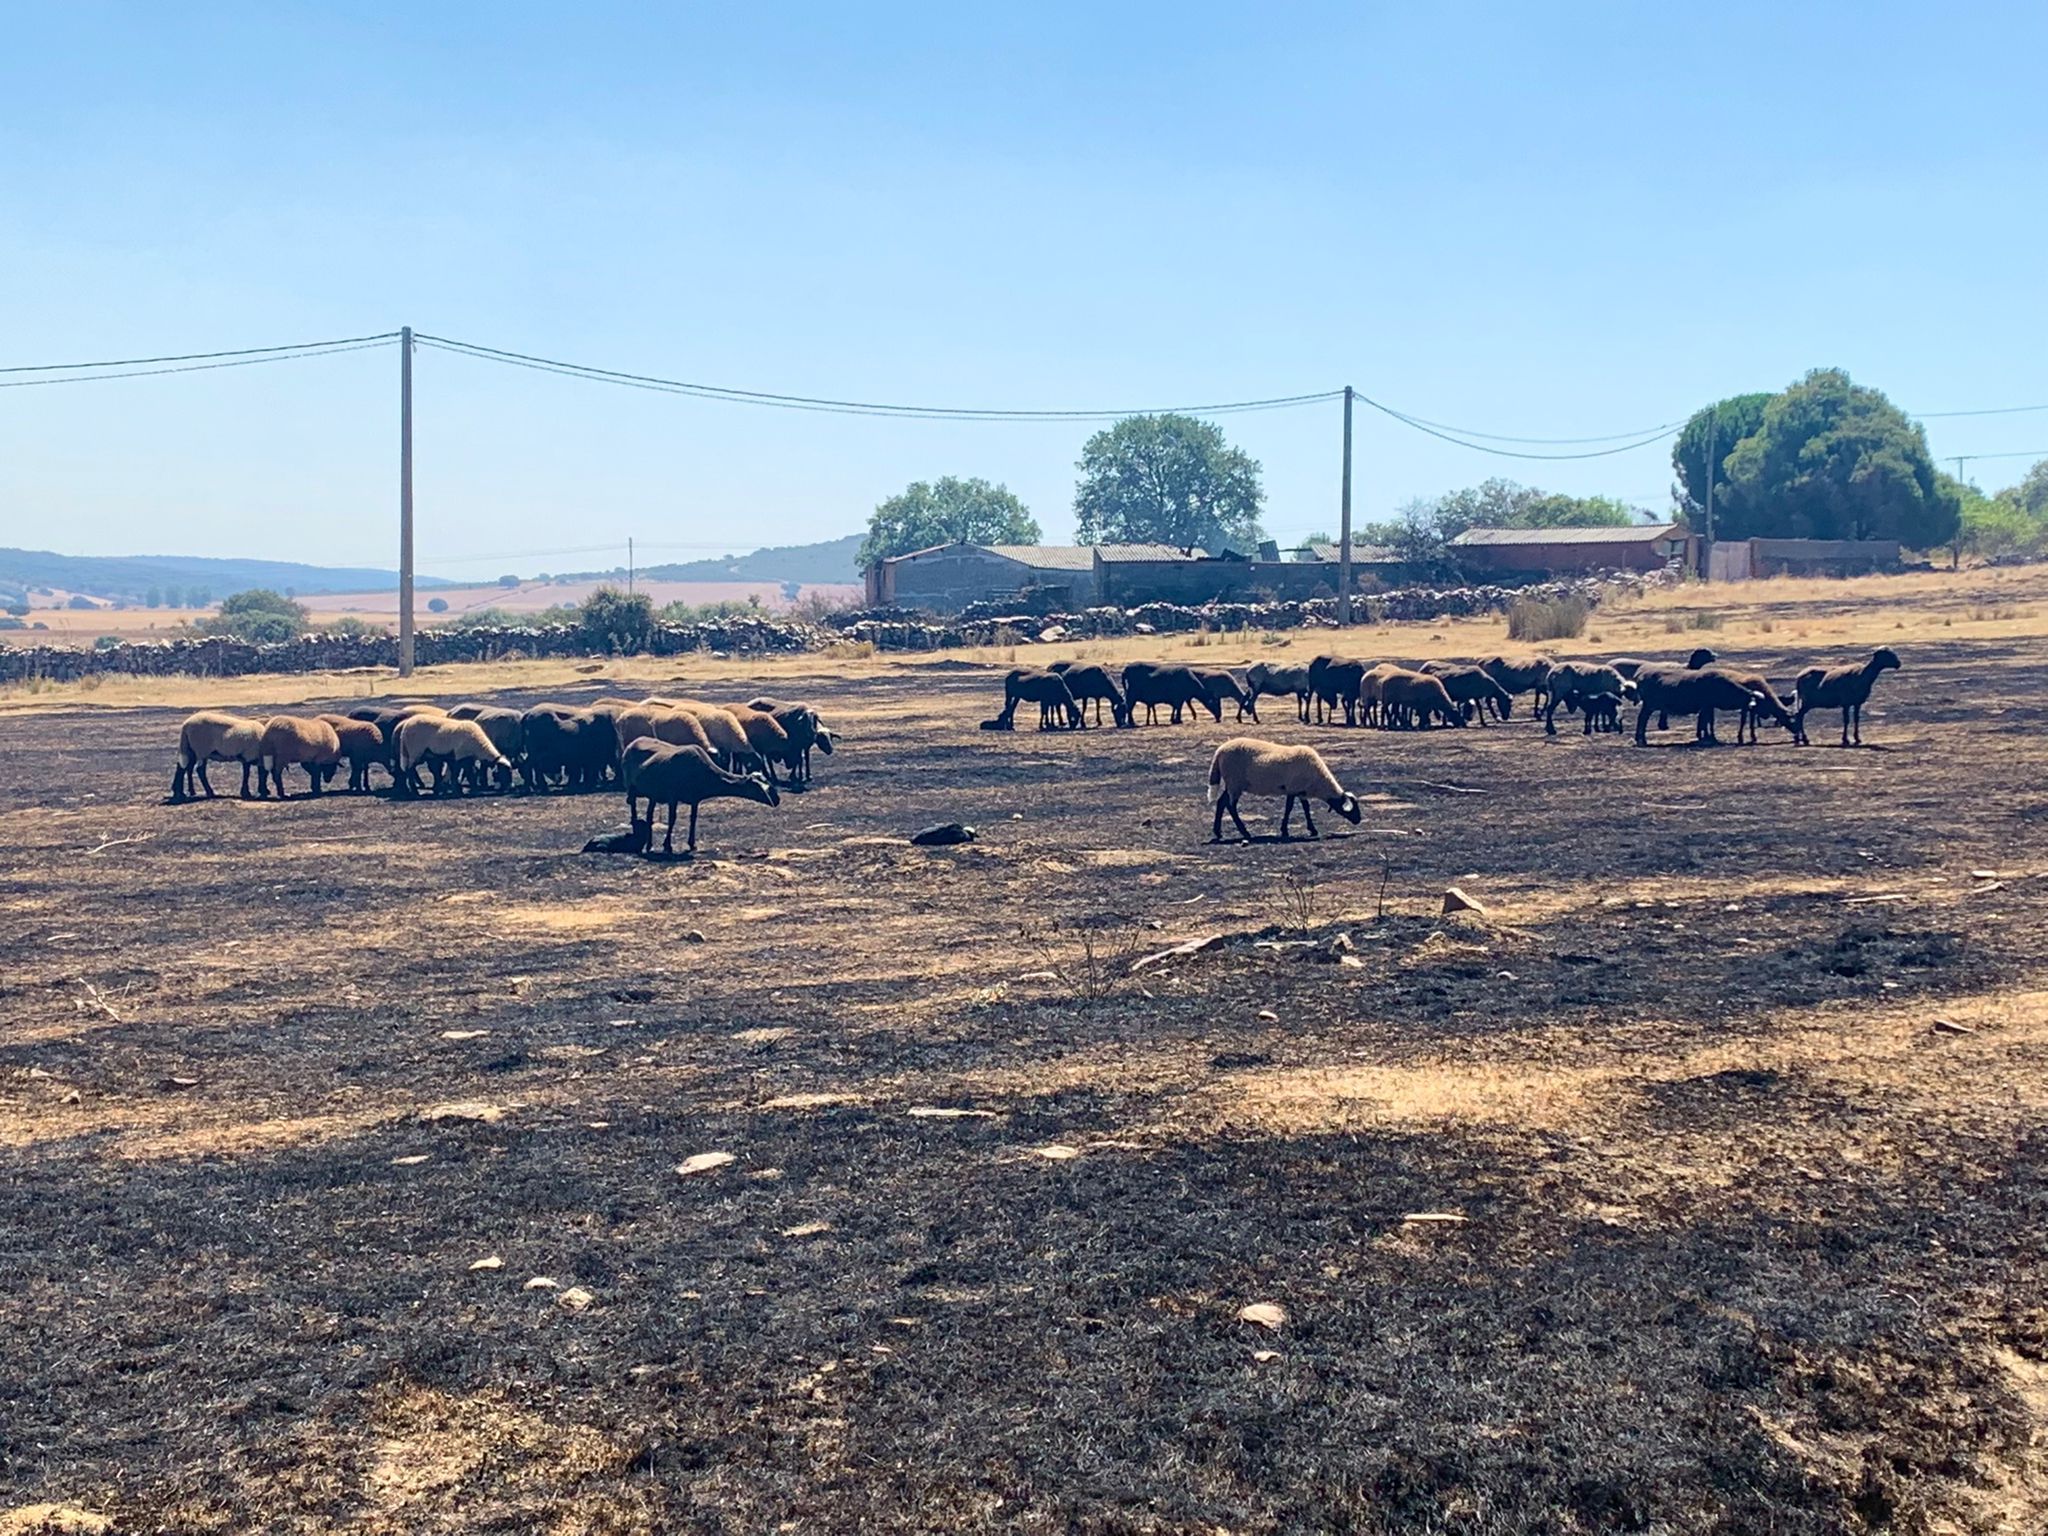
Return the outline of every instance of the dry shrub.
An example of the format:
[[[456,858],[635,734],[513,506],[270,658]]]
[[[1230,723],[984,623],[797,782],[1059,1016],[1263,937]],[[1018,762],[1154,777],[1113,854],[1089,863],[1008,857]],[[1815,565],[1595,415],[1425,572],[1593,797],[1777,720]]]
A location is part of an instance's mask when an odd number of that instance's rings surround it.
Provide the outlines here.
[[[870,640],[851,641],[841,640],[823,647],[817,654],[831,660],[871,659],[877,652],[876,644]]]
[[[1682,633],[1701,630],[1719,630],[1724,626],[1725,614],[1719,609],[1688,609],[1674,612],[1665,616],[1663,627],[1666,633]]]
[[[1513,604],[1508,615],[1508,638],[1515,641],[1532,642],[1564,638],[1576,638],[1583,633],[1592,608],[1583,598],[1568,597],[1552,601],[1520,599]]]

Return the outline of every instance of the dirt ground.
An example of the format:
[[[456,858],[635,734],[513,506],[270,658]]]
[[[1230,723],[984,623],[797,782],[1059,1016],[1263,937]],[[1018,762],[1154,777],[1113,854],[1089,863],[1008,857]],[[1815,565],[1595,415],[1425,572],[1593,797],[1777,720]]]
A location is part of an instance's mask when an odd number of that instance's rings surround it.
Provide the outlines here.
[[[614,794],[163,804],[178,716],[194,699],[108,707],[120,694],[15,696],[0,724],[0,1529],[269,1531],[2011,1532],[2048,1528],[2048,761],[2041,621],[1944,589],[1874,601],[1841,587],[1730,609],[1717,635],[1665,630],[1668,603],[1596,621],[1603,649],[1681,653],[1702,639],[1785,680],[1801,665],[1890,637],[1906,666],[1881,680],[1857,751],[1816,715],[1811,746],[1693,747],[1689,725],[1645,749],[1531,723],[1408,733],[1302,727],[1274,700],[1259,734],[1315,742],[1366,809],[1357,828],[1326,812],[1319,842],[1210,845],[1204,770],[1233,724],[988,734],[1003,657],[733,662],[705,691],[808,696],[846,739],[779,808],[708,802],[695,862],[580,855],[624,816]],[[494,695],[573,698],[637,672],[624,664]],[[1361,654],[1430,654],[1458,630],[1358,635]],[[295,702],[304,681],[270,678],[229,689],[242,709]],[[904,835],[941,819],[980,829],[967,847],[918,849]],[[1451,884],[1488,911],[1441,916]],[[1247,802],[1254,832],[1271,833],[1278,803]]]

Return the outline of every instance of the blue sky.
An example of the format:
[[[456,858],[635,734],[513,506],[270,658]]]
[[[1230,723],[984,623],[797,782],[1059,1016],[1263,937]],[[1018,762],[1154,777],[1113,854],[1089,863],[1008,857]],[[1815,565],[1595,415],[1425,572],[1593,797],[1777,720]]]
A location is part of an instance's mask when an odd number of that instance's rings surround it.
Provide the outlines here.
[[[1510,4],[1221,6],[1172,5],[650,7],[434,4],[319,7],[83,4],[10,8],[0,90],[0,366],[310,340],[400,326],[606,366],[768,390],[966,405],[1111,408],[1267,396],[1350,384],[1412,413],[1491,432],[1576,437],[1657,425],[1717,396],[1835,364],[1920,411],[2048,403],[2048,116],[2039,107],[2048,7],[2032,4]],[[757,410],[616,390],[424,351],[417,359],[421,567],[480,575],[611,563],[552,552],[636,536],[655,558],[839,535],[907,481],[956,472],[1004,481],[1064,538],[1083,427],[898,422]],[[0,392],[0,541],[85,553],[172,552],[390,564],[395,546],[396,355],[383,351],[223,372]],[[1358,423],[1358,516],[1493,475],[1666,506],[1666,449],[1573,463],[1515,463],[1443,444],[1366,412]],[[1269,529],[1286,536],[1336,523],[1336,408],[1227,418],[1225,430],[1265,464]],[[1928,423],[1937,455],[2048,447],[2045,413]],[[1973,466],[1987,486],[2019,478],[2019,459]]]

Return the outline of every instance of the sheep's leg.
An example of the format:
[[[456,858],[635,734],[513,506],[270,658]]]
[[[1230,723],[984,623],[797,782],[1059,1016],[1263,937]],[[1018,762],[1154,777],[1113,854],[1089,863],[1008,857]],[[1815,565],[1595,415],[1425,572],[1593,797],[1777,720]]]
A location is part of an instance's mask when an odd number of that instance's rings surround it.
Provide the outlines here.
[[[1228,793],[1219,793],[1215,801],[1212,822],[1212,843],[1220,843],[1222,819],[1229,800]]]
[[[1250,832],[1242,820],[1238,807],[1239,795],[1232,794],[1227,797],[1228,810],[1234,824],[1242,840],[1248,843],[1252,840]]]
[[[1845,705],[1841,709],[1842,717],[1842,736],[1841,745],[1845,747],[1851,745],[1850,734],[1850,724],[1853,706]]]
[[[1652,712],[1650,707],[1645,704],[1639,708],[1635,731],[1635,744],[1640,747],[1647,746],[1647,731],[1649,718]]]
[[[1291,840],[1291,833],[1289,824],[1294,803],[1295,796],[1291,793],[1286,796],[1279,836],[1282,841]]]
[[[1594,729],[1594,715],[1590,705],[1583,711],[1584,721],[1582,735],[1588,737],[1592,736]]]
[[[667,809],[667,821],[663,847],[664,855],[672,855],[673,851],[672,841],[678,809],[678,802],[669,802]],[[654,806],[650,797],[650,810],[649,819],[651,836],[652,817]],[[695,805],[692,805],[692,833],[694,833]]]
[[[687,839],[687,847],[689,852],[693,854],[696,848],[697,838],[697,825],[700,806],[700,802],[692,802]]]
[[[1300,799],[1307,832],[1310,838],[1318,838],[1319,834],[1314,825],[1311,810],[1311,798],[1304,794]]]

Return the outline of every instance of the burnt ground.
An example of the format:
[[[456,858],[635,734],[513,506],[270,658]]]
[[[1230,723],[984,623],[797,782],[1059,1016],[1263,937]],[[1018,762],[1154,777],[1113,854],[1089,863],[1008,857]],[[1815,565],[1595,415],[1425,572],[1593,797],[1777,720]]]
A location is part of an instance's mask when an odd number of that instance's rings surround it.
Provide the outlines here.
[[[1406,734],[1302,728],[1270,700],[1265,735],[1316,741],[1368,811],[1314,844],[1209,847],[1204,768],[1225,727],[985,735],[997,674],[953,664],[799,686],[848,736],[813,788],[773,809],[712,802],[694,864],[578,854],[623,814],[613,795],[164,805],[178,711],[57,709],[0,723],[0,1508],[75,1504],[129,1529],[327,1531],[2037,1531],[2048,1518],[2048,869],[2047,692],[2038,646],[1918,646],[1878,688],[1864,751],[1787,744],[1708,750],[1498,728]],[[951,818],[981,828],[971,847],[917,850],[903,834]],[[1235,940],[1130,972],[1136,958],[1211,933]],[[1439,917],[1454,882],[1489,912]],[[1257,1301],[1285,1311],[1271,1330],[1237,1316]]]

